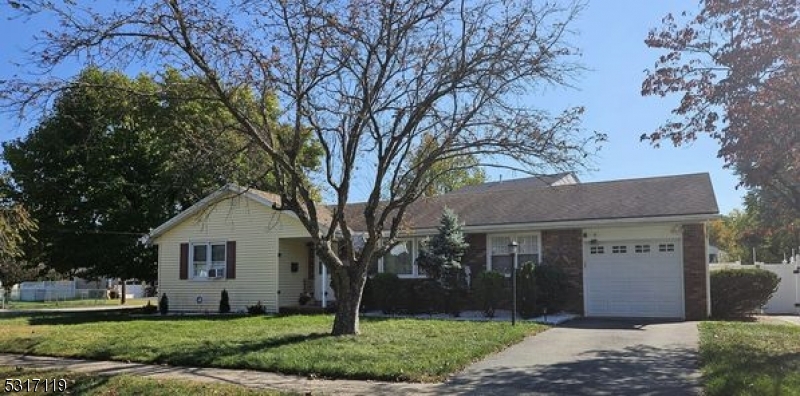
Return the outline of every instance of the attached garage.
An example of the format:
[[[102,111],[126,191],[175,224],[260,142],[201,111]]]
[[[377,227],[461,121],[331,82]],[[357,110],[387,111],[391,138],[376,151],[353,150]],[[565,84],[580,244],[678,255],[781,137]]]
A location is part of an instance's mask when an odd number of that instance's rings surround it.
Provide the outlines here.
[[[611,230],[593,231],[593,235],[602,237],[584,238],[584,277],[585,311],[586,316],[605,317],[685,318],[683,263],[681,237],[668,227],[643,229]],[[637,236],[638,238],[621,238],[625,236]]]

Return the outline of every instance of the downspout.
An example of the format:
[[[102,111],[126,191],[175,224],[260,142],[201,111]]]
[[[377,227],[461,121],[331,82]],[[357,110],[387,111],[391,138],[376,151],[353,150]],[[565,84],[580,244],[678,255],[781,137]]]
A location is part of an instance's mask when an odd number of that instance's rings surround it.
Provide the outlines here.
[[[711,317],[712,314],[711,309],[711,302],[710,279],[710,264],[708,263],[709,253],[709,246],[708,225],[708,221],[703,223],[704,229],[705,246],[705,250],[704,261],[706,261],[705,266],[706,290],[707,312],[707,317]]]
[[[322,307],[323,309],[327,307],[327,269],[323,262],[319,261],[319,265],[321,266],[322,274],[321,284],[322,296]]]

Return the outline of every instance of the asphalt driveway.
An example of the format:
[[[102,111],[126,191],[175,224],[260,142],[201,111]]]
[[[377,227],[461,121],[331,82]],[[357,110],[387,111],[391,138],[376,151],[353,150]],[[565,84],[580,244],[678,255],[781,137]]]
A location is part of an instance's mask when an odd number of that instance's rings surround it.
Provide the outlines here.
[[[698,331],[696,322],[663,322],[581,319],[544,332],[474,365],[453,377],[440,387],[441,392],[483,395],[488,394],[571,395],[677,395],[696,394],[700,391],[697,357]]]

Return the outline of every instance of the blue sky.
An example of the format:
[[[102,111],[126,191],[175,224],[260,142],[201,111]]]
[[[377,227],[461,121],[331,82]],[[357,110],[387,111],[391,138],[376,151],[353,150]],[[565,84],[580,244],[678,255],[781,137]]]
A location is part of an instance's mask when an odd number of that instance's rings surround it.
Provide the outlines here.
[[[670,12],[678,14],[684,10],[695,12],[699,4],[695,1],[681,0],[662,1],[622,0],[605,1],[593,0],[572,27],[579,33],[570,41],[583,52],[582,63],[589,69],[575,83],[576,88],[568,90],[552,90],[544,94],[528,97],[532,105],[556,111],[569,106],[581,105],[587,107],[583,125],[588,129],[607,133],[609,137],[593,164],[594,171],[579,174],[582,181],[596,181],[687,173],[710,172],[721,212],[726,213],[740,206],[744,190],[735,188],[738,180],[732,172],[723,168],[723,161],[716,156],[718,147],[716,142],[705,136],[693,144],[676,148],[667,143],[657,150],[639,139],[640,134],[652,131],[669,117],[669,112],[676,100],[641,96],[640,91],[645,69],[652,66],[661,52],[647,48],[643,41],[650,29],[659,25],[662,17]],[[0,19],[0,67],[0,81],[20,71],[12,62],[24,62],[24,49],[32,45],[32,36],[37,33],[43,21],[8,20],[4,15]],[[16,138],[27,132],[25,125],[19,127],[11,115],[1,114],[0,119],[0,141]],[[509,172],[489,171],[490,179],[495,180],[501,176],[505,179],[524,176]],[[79,69],[79,65],[68,65],[60,72],[73,73]],[[7,6],[1,5],[0,11],[7,11]]]

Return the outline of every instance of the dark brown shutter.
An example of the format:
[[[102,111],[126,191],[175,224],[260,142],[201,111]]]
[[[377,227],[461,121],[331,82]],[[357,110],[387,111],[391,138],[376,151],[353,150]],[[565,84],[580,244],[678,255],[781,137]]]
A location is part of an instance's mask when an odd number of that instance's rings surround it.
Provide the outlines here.
[[[235,279],[236,275],[236,241],[228,241],[226,249],[226,279]]]
[[[188,279],[188,266],[189,244],[187,243],[180,243],[180,250],[179,273],[179,279]]]

